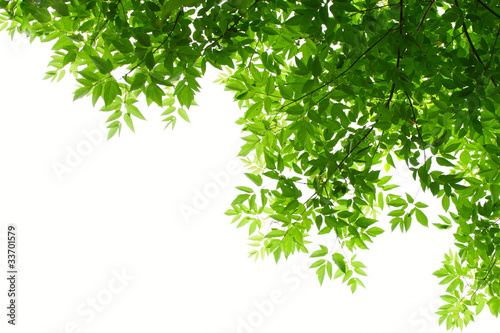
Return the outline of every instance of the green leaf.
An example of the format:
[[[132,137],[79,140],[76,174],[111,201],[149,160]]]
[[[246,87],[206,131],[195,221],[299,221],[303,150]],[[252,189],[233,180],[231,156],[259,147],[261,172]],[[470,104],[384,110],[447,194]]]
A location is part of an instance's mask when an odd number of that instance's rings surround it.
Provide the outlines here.
[[[457,298],[449,295],[444,295],[440,296],[442,299],[448,303],[453,303],[457,302]]]
[[[395,165],[391,154],[389,154],[391,153],[387,154],[386,160],[388,164],[394,168],[395,168]]]
[[[383,233],[385,231],[382,229],[377,227],[373,227],[367,230],[366,231],[367,234],[372,237],[376,237],[378,235]]]
[[[439,284],[447,286],[446,304],[437,312],[448,328],[462,328],[475,318],[469,308],[476,305],[476,313],[487,304],[497,313],[498,272],[491,264],[499,241],[500,177],[500,86],[497,27],[498,2],[456,1],[406,2],[348,1],[266,1],[244,0],[212,1],[191,0],[143,1],[0,1],[0,30],[28,35],[30,41],[51,42],[52,53],[44,79],[59,80],[67,73],[73,74],[78,84],[73,98],[90,97],[93,105],[103,98],[109,139],[120,132],[123,122],[134,131],[133,118],[145,119],[138,108],[145,99],[148,106],[154,103],[162,108],[162,121],[173,129],[179,117],[189,122],[187,110],[196,103],[195,95],[207,87],[200,86],[208,63],[220,71],[217,81],[231,93],[241,111],[235,118],[244,135],[239,155],[248,169],[247,176],[260,189],[258,194],[243,186],[231,203],[231,217],[237,227],[248,226],[249,235],[275,227],[270,233],[251,244],[258,248],[250,254],[256,258],[272,254],[274,260],[310,251],[308,236],[337,236],[342,248],[331,259],[322,246],[312,257],[324,255],[314,267],[321,283],[325,275],[335,278],[342,276],[352,291],[364,284],[352,274],[364,275],[363,267],[354,259],[356,253],[383,232],[383,215],[391,215],[390,228],[408,232],[414,219],[426,227],[432,217],[424,215],[428,194],[448,212],[430,223],[453,234],[456,253],[445,254]],[[399,176],[397,182],[391,182],[389,172]],[[408,190],[396,192],[399,183]],[[470,294],[465,281],[476,290]],[[271,181],[263,187],[263,175]],[[352,253],[351,260],[341,254]],[[265,218],[268,227],[260,225]]]
[[[319,250],[317,250],[310,255],[311,258],[318,257],[322,257],[327,255],[328,254],[328,250],[326,246],[320,245],[321,249]]]
[[[316,56],[312,63],[312,72],[313,76],[317,77],[318,76],[322,73],[322,68],[320,59],[317,57]]]
[[[140,119],[145,120],[146,120],[137,107],[131,104],[125,104],[127,112],[131,114]]]
[[[445,211],[448,211],[449,210],[450,202],[449,196],[445,195],[443,195],[442,202],[442,206]]]
[[[332,258],[334,262],[343,273],[346,273],[346,266],[343,255],[338,253],[334,253],[332,256]]]
[[[100,57],[89,55],[90,58],[99,71],[100,72],[103,74],[105,74],[110,73],[113,69],[113,65],[111,61],[110,60],[106,60]]]
[[[151,70],[155,67],[156,64],[155,61],[152,51],[148,51],[145,56],[144,61],[148,69]]]
[[[244,186],[236,186],[236,188],[244,192],[249,193],[254,193],[254,192],[251,188]]]
[[[263,181],[261,176],[249,173],[245,173],[245,174],[255,185],[260,186],[261,186]]]
[[[489,307],[491,313],[496,317],[498,317],[500,309],[500,297],[492,297],[487,303]]]
[[[111,139],[116,133],[119,130],[120,126],[118,126],[110,128],[109,132],[108,133],[107,140]]]
[[[92,90],[92,106],[95,106],[97,102],[97,100],[102,96],[103,84],[101,83],[97,83]]]
[[[62,0],[52,0],[51,3],[52,7],[57,11],[57,13],[63,16],[69,16],[70,14],[68,5]]]
[[[162,99],[165,94],[162,89],[157,86],[156,84],[152,83],[147,86],[146,91],[146,97],[157,104],[158,106],[162,106]]]
[[[180,108],[177,110],[179,115],[186,121],[189,123],[190,122],[186,111],[182,108]]]
[[[284,236],[286,232],[282,230],[277,229],[273,229],[273,230],[266,234],[265,237],[266,238],[273,238],[280,237]]]
[[[415,212],[416,217],[418,222],[424,226],[427,227],[428,225],[428,219],[426,215],[419,209],[416,209]]]
[[[146,47],[152,46],[151,45],[151,41],[150,37],[147,33],[139,31],[136,31],[134,36],[137,41],[142,45]]]
[[[325,259],[321,259],[316,261],[308,268],[315,268],[320,266],[324,264],[325,263]]]
[[[421,202],[417,202],[416,204],[415,202],[415,206],[418,208],[426,208],[429,206],[426,204]]]
[[[340,219],[335,218],[331,216],[326,216],[325,218],[325,222],[329,228],[340,228],[347,227],[348,225],[346,222]]]
[[[76,100],[81,98],[85,96],[89,93],[92,88],[93,87],[80,87],[82,88],[78,88],[74,93],[74,97],[73,100]]]
[[[132,131],[133,132],[135,132],[133,125],[133,123],[131,118],[129,114],[127,113],[125,113],[123,117],[125,122],[127,125]]]
[[[111,122],[121,117],[122,113],[121,111],[116,111],[105,121],[107,122]]]
[[[448,160],[441,157],[437,157],[436,160],[439,165],[444,166],[450,167],[454,167],[454,164],[448,161]]]
[[[130,87],[130,90],[133,91],[138,89],[144,87],[145,84],[147,80],[147,76],[146,75],[141,73],[137,73],[134,77],[133,81]]]
[[[103,95],[102,95],[104,102],[106,106],[110,105],[121,92],[120,88],[117,82],[113,79],[107,81],[106,82],[103,87]]]
[[[46,23],[51,22],[52,18],[52,17],[47,9],[42,7],[38,7],[30,6],[29,9],[31,13],[35,18],[37,20],[41,23]]]
[[[322,285],[324,279],[325,273],[325,267],[326,269],[325,265],[321,266],[320,266],[316,272],[317,276],[318,274],[318,279],[321,285]]]

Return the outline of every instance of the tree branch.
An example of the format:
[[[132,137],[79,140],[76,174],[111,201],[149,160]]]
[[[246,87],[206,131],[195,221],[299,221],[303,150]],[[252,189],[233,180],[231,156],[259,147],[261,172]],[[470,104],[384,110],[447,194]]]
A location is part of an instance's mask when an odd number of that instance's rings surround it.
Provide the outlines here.
[[[255,7],[260,0],[255,0],[245,13],[240,13],[238,18],[232,25],[228,27],[224,33],[219,36],[204,49],[209,48],[222,39],[231,29],[235,27],[248,12],[254,7]]]
[[[462,32],[464,31],[461,32],[452,38],[452,40],[447,44],[446,44],[444,48],[447,49],[448,46],[457,38],[464,33]]]
[[[396,23],[395,25],[388,30],[381,38],[361,54],[349,67],[340,74],[334,78],[336,79],[340,78],[342,76],[348,71],[363,57],[368,53],[385,38],[388,34],[394,30],[397,25]],[[330,83],[333,82],[333,78],[332,80],[328,82]]]
[[[411,99],[409,95],[406,91],[404,91],[409,102],[412,110],[413,118],[417,131],[419,137],[423,145],[425,146],[425,143],[423,139],[418,125],[416,116],[413,104]],[[424,149],[424,153],[425,155],[425,151]]]
[[[490,58],[487,65],[486,64],[486,68],[490,68],[488,67],[492,64],[491,63],[493,56],[494,52],[498,39],[500,32],[500,25],[499,28],[497,32],[495,40],[490,56]]]
[[[110,20],[110,18],[108,17],[103,24],[94,34],[94,35],[91,40],[90,45],[91,47],[93,43],[94,43],[96,38],[97,38],[99,34],[104,28],[108,23]],[[118,0],[117,4],[122,4],[122,8],[123,7],[122,0]],[[101,12],[99,12],[98,22],[99,22],[101,14]],[[125,20],[127,21],[126,17]]]
[[[479,0],[476,1],[480,4],[491,13],[495,16],[500,19],[500,14],[498,14],[486,5],[483,1]]]
[[[183,12],[183,10],[180,10],[178,14],[174,23],[174,25],[170,32],[169,33],[158,47],[155,48],[152,52],[153,55],[162,47],[171,36],[173,33],[178,23],[180,17]],[[124,75],[124,77],[126,77],[133,71],[143,63],[145,62],[145,59],[144,59],[141,61],[131,69],[130,68],[129,72]]]
[[[403,23],[404,23],[403,12],[403,0],[400,0],[399,4],[400,8],[399,27],[399,32],[400,36],[402,35]],[[389,97],[386,103],[386,107],[388,110],[393,97],[395,89],[395,83],[393,83],[391,87],[391,89]],[[401,52],[399,44],[398,45],[397,52],[397,56],[396,71],[399,69],[401,56]]]
[[[284,108],[303,99],[308,96],[321,89],[322,89],[327,86],[335,80],[341,77],[347,73],[348,71],[354,67],[356,63],[368,53],[386,37],[389,33],[393,31],[396,25],[392,27],[381,37],[371,46],[364,51],[361,55],[357,57],[353,63],[346,69],[341,73],[336,76],[319,87],[304,95],[295,99],[292,101],[282,106],[278,111],[278,112],[282,110]]]
[[[462,28],[470,46],[473,53],[477,60],[483,65],[484,69],[486,69],[486,67],[480,57],[472,41],[465,25],[465,23],[462,23]]]
[[[416,31],[418,33],[421,29],[424,22],[427,16],[430,11],[430,10],[434,4],[436,0],[432,0],[428,7],[427,8],[420,22]]]
[[[324,190],[326,185],[330,179],[341,166],[353,152],[366,138],[373,130],[374,129],[373,124],[368,131],[366,133],[349,151],[339,163],[335,168],[331,175],[324,180],[319,191],[319,193],[315,193],[310,196],[304,203],[304,206],[317,195],[321,195]],[[298,209],[299,208],[297,208],[292,214]]]
[[[492,261],[489,266],[489,268],[486,274],[483,278],[478,280],[478,284],[477,286],[474,290],[473,294],[474,296],[481,287],[482,289],[482,285],[485,281],[491,272],[492,268],[496,265],[497,260],[496,255],[497,250],[496,248],[492,255],[493,260]],[[460,302],[464,301],[465,295],[461,297]],[[469,292],[473,289],[471,288],[470,287]]]
[[[384,8],[394,6],[399,4],[385,4],[387,5],[377,6],[363,10],[356,12],[350,15],[349,17],[351,17],[355,15],[363,13],[374,10]]]
[[[466,26],[464,21],[462,24],[462,29],[467,39],[473,53],[476,58],[482,65],[485,71],[487,68],[486,66],[480,58],[478,53],[471,39]],[[493,83],[496,88],[497,84],[494,80],[492,76],[489,77],[489,78],[492,83]],[[459,7],[457,0],[454,0],[455,6]]]

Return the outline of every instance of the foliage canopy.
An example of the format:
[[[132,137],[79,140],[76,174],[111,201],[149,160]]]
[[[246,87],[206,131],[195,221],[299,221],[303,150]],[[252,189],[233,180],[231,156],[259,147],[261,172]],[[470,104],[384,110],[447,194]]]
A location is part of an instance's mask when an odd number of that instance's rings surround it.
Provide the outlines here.
[[[60,79],[67,70],[80,82],[73,98],[91,96],[93,104],[103,101],[102,111],[109,112],[109,138],[120,132],[123,124],[134,131],[133,121],[145,118],[135,104],[140,97],[163,108],[166,126],[174,127],[178,116],[189,122],[187,110],[194,104],[199,81],[209,65],[224,71],[220,80],[245,112],[238,121],[245,133],[240,155],[253,172],[247,174],[256,187],[238,186],[241,191],[227,212],[240,227],[246,225],[255,249],[249,255],[280,257],[311,250],[319,280],[339,277],[355,291],[365,266],[354,258],[357,250],[363,248],[385,230],[375,215],[388,206],[392,230],[408,231],[414,220],[428,227],[427,205],[408,195],[395,195],[387,172],[400,160],[407,164],[419,186],[442,202],[441,222],[432,224],[439,229],[453,229],[457,251],[446,254],[442,267],[434,273],[447,288],[438,315],[448,328],[465,326],[486,306],[497,317],[500,310],[500,156],[500,63],[498,39],[500,31],[500,0],[377,1],[373,0],[186,0],[109,0],[1,0],[0,30],[25,33],[44,42],[54,41],[52,62],[45,78]],[[333,252],[325,246],[308,250],[308,235],[333,233],[346,251]],[[274,181],[274,190],[262,186],[264,179]],[[265,219],[272,221],[270,229],[262,227]]]

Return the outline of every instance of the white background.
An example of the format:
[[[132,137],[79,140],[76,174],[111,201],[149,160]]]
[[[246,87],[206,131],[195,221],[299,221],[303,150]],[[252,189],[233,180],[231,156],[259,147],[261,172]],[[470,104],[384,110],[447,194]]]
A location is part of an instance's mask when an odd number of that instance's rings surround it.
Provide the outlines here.
[[[135,135],[125,127],[120,136],[105,142],[100,125],[109,115],[92,108],[89,98],[71,102],[75,83],[69,76],[58,84],[42,80],[50,58],[49,45],[29,44],[20,36],[11,41],[4,32],[0,36],[0,243],[2,276],[6,276],[6,228],[11,222],[18,228],[18,314],[16,327],[7,324],[7,281],[2,277],[0,285],[1,331],[50,333],[75,332],[128,332],[225,333],[277,332],[386,333],[447,332],[434,312],[442,303],[438,297],[444,290],[432,273],[439,268],[443,255],[453,244],[452,232],[423,227],[415,222],[407,235],[389,231],[376,238],[369,251],[361,251],[357,257],[368,266],[368,276],[362,279],[367,288],[361,288],[353,295],[340,279],[319,284],[313,271],[307,269],[307,256],[297,255],[276,265],[272,258],[255,262],[248,258],[247,229],[237,229],[223,213],[238,192],[233,186],[249,184],[236,157],[239,150],[241,128],[234,123],[241,113],[230,94],[212,82],[216,76],[212,75],[202,82],[203,90],[197,97],[198,106],[189,110],[191,125],[179,119],[175,130],[163,130],[159,109],[140,109],[148,121],[135,120]],[[486,309],[463,332],[488,332],[500,328],[499,322]],[[417,192],[408,173],[402,170],[393,179],[406,186],[405,191],[414,196]],[[74,164],[59,179],[53,165],[66,165],[72,157]],[[198,208],[198,215],[182,216],[180,207]],[[87,153],[79,161],[70,155],[79,149]],[[435,222],[439,209],[427,210],[431,222]],[[420,192],[416,199],[431,204],[432,200]],[[378,226],[390,231],[388,220],[382,219]],[[211,198],[205,202],[199,197],[209,190]]]

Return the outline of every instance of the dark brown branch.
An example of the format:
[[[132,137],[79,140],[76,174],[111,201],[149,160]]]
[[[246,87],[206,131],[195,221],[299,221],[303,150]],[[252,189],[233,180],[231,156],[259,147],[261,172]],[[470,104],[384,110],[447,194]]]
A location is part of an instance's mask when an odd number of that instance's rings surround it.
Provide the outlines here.
[[[399,24],[399,30],[400,36],[402,33],[403,25],[404,21],[403,12],[404,5],[403,0],[400,0],[399,7],[400,11]]]
[[[480,57],[471,39],[466,26],[464,21],[462,24],[462,29],[467,39],[473,53],[476,58],[482,65],[485,71],[487,69],[486,65],[483,62],[480,58]],[[497,84],[494,80],[490,75],[489,79],[494,85],[496,88]],[[455,6],[459,7],[457,0],[454,0]]]
[[[462,24],[462,30],[466,37],[473,53],[478,61],[482,64],[484,68],[486,68],[484,64],[480,58],[474,45],[471,39],[466,26],[464,21]],[[457,8],[460,8],[458,3],[457,0],[454,0],[454,3]]]
[[[496,16],[496,17],[500,19],[500,14],[498,14],[486,5],[483,1],[479,0],[476,1],[480,4],[491,13]]]
[[[494,52],[494,50],[495,50],[498,39],[500,32],[500,25],[499,28],[497,32],[494,44],[492,48],[491,55],[490,53],[490,58],[487,65],[486,64],[486,68],[488,68],[490,67]]]
[[[477,60],[483,65],[484,69],[486,69],[486,67],[480,57],[472,41],[465,25],[465,23],[462,23],[462,28],[470,46],[473,53]]]
[[[406,96],[410,104],[411,110],[412,108],[413,119],[415,126],[417,130],[418,135],[423,145],[424,144],[425,146],[425,143],[423,139],[418,125],[416,116],[414,107],[411,99],[408,93],[405,91]]]
[[[430,10],[434,4],[436,0],[432,0],[428,7],[427,8],[420,22],[416,31],[418,33],[421,29],[424,22],[427,16],[430,11]]]
[[[394,94],[395,88],[395,83],[393,83],[391,87],[390,94],[385,106],[387,107],[385,108],[389,108],[391,102]]]
[[[472,51],[476,58],[482,65],[485,71],[487,68],[486,66],[480,58],[478,53],[472,41],[465,25],[465,23],[463,23],[462,26],[464,33],[465,34]],[[497,87],[497,84],[491,75],[488,79],[492,82],[495,87]]]
[[[400,8],[399,27],[399,34],[402,35],[403,29],[404,18],[403,15],[403,0],[400,0],[399,4]],[[391,87],[390,94],[388,99],[386,103],[386,108],[388,109],[392,100],[394,94],[395,88],[395,83],[393,83]],[[397,55],[396,70],[398,70],[400,66],[401,54],[400,46],[398,45],[397,51]]]

